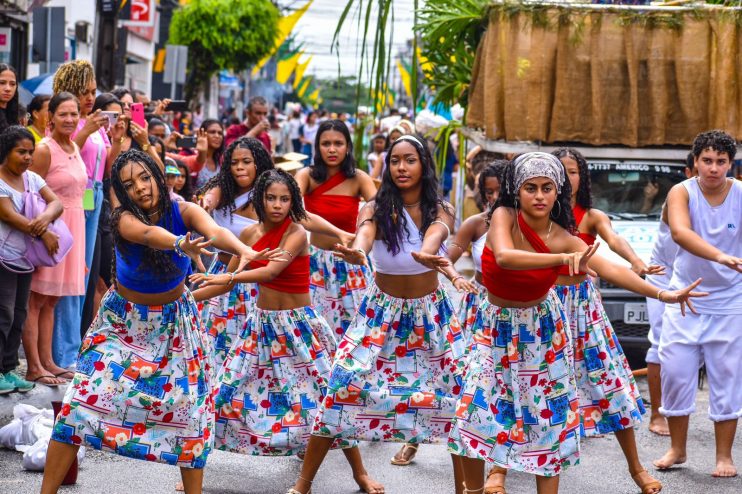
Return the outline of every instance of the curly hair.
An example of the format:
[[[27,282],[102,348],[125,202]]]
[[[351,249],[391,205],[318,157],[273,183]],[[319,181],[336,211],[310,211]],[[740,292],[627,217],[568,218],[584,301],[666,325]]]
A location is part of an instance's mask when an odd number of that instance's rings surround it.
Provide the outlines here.
[[[13,72],[17,84],[15,93],[6,106],[4,110],[0,109],[0,132],[2,132],[10,126],[18,125],[20,123],[19,118],[19,106],[18,75],[16,70],[10,65],[4,63],[0,63],[0,73],[7,71]]]
[[[422,166],[421,189],[421,197],[420,204],[422,219],[420,234],[422,238],[430,225],[436,219],[439,205],[453,214],[451,209],[438,193],[439,185],[436,175],[435,164],[426,143],[425,138],[419,135],[401,137],[391,144],[385,158],[386,166],[382,175],[381,184],[375,199],[375,208],[373,219],[376,223],[381,234],[381,239],[392,254],[400,252],[407,226],[407,217],[403,214],[404,205],[400,191],[393,181],[391,174],[390,160],[394,147],[403,142],[411,144],[417,152]]]
[[[4,132],[0,133],[0,163],[4,163],[11,152],[18,144],[21,140],[30,140],[33,145],[34,143],[34,136],[29,130],[22,126],[18,125],[14,125],[7,128]]]
[[[265,197],[271,184],[280,183],[285,184],[289,190],[291,197],[291,204],[289,212],[289,217],[295,222],[307,219],[307,214],[303,205],[302,195],[298,185],[293,177],[285,171],[280,169],[272,169],[261,174],[258,178],[254,187],[253,202],[255,211],[260,222],[263,223],[267,217],[267,213],[265,209]]]
[[[556,199],[555,206],[550,213],[550,218],[570,233],[575,234],[577,230],[574,217],[571,206],[571,188],[569,180],[565,180],[561,190]],[[511,161],[505,168],[499,197],[489,210],[487,221],[489,222],[495,209],[501,207],[514,208],[517,212],[518,206],[518,198],[519,190],[513,190],[515,187],[514,172],[515,168],[514,161]],[[558,209],[558,214],[554,214],[554,209]]]
[[[95,80],[95,75],[93,66],[89,61],[80,59],[66,62],[59,66],[54,75],[53,82],[53,91],[55,94],[63,91],[69,92],[77,96],[83,94],[86,90],[88,85]]]
[[[509,162],[503,159],[498,159],[493,161],[483,168],[479,174],[477,185],[477,199],[478,205],[482,210],[487,204],[485,188],[486,179],[492,177],[497,178],[500,184],[503,185],[503,178],[505,169]]]
[[[702,152],[707,149],[711,149],[719,153],[727,153],[730,162],[734,160],[737,148],[734,138],[722,130],[712,130],[698,134],[693,141],[692,152],[695,159],[698,159]]]
[[[162,170],[148,154],[134,148],[120,154],[113,163],[111,174],[111,184],[120,204],[111,214],[111,226],[113,234],[114,245],[122,254],[126,254],[131,244],[120,235],[119,224],[122,214],[129,213],[146,225],[154,225],[146,212],[139,207],[130,197],[119,174],[126,165],[134,163],[143,166],[151,176],[158,191],[159,199],[156,209],[163,228],[172,231],[172,212],[173,204],[169,197],[165,176]],[[142,261],[138,269],[152,271],[155,275],[164,276],[173,272],[177,269],[168,252],[144,246]],[[115,257],[112,277],[115,277]]]
[[[262,175],[265,171],[274,169],[274,165],[272,159],[261,142],[255,138],[249,137],[242,137],[232,142],[227,148],[221,163],[218,173],[199,189],[196,191],[196,195],[202,195],[213,188],[219,187],[221,192],[221,197],[216,209],[228,210],[231,218],[236,209],[235,202],[238,191],[238,187],[231,170],[232,162],[232,156],[236,148],[249,150],[252,154],[256,167],[256,178]],[[247,208],[251,201],[248,201],[241,209]]]
[[[314,160],[309,172],[311,178],[320,183],[325,182],[328,178],[327,164],[322,159],[320,148],[320,140],[323,133],[330,131],[336,131],[341,133],[344,137],[347,147],[347,153],[340,166],[341,171],[348,178],[355,176],[356,170],[356,163],[353,152],[353,145],[349,130],[343,121],[336,119],[323,121],[319,126],[314,143]]]
[[[578,190],[576,194],[576,204],[588,211],[592,206],[591,179],[587,161],[581,153],[575,149],[563,147],[553,151],[552,154],[561,160],[562,158],[567,157],[574,160],[578,164],[578,168],[580,177]]]

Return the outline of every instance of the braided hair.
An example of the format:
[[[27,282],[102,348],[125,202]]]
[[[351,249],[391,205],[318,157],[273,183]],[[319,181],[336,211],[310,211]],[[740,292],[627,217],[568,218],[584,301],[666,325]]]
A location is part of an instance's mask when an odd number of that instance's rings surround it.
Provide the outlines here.
[[[239,148],[249,150],[252,154],[256,167],[256,178],[266,171],[274,168],[273,162],[271,157],[261,142],[255,138],[249,137],[242,137],[232,142],[227,148],[220,165],[218,173],[205,184],[200,189],[196,191],[196,195],[202,195],[215,187],[219,187],[221,192],[221,199],[215,209],[228,210],[231,218],[236,209],[235,202],[237,195],[238,186],[231,172],[232,158],[235,149]],[[241,209],[247,208],[251,201],[247,201]]]
[[[53,91],[55,94],[63,91],[66,91],[78,96],[85,93],[89,84],[95,80],[94,67],[88,60],[74,60],[61,64],[54,75],[53,82]]]
[[[7,104],[5,109],[0,109],[0,133],[12,125],[19,125],[19,95],[18,86],[16,86],[16,92]],[[4,63],[0,63],[0,73],[7,71],[13,72],[16,80],[16,84],[18,84],[18,75],[16,70],[10,65]]]
[[[289,190],[291,197],[291,206],[289,212],[289,217],[295,222],[307,219],[307,214],[303,206],[302,195],[298,185],[294,178],[290,174],[283,170],[275,168],[267,171],[259,176],[254,187],[253,202],[256,214],[260,222],[263,223],[267,216],[265,208],[265,198],[268,188],[275,183],[281,183],[286,185]]]
[[[336,131],[342,134],[346,142],[347,148],[347,152],[340,166],[341,173],[350,178],[355,176],[356,172],[356,163],[353,151],[353,145],[349,130],[345,123],[338,119],[323,121],[319,126],[314,143],[314,158],[313,165],[309,170],[310,177],[319,183],[323,183],[327,180],[328,176],[327,164],[322,159],[320,148],[320,140],[323,133],[330,131]]]
[[[158,191],[159,199],[156,210],[149,213],[157,212],[161,222],[160,226],[168,230],[172,230],[172,208],[177,206],[170,200],[164,173],[149,155],[136,149],[130,149],[117,157],[113,164],[111,175],[111,184],[120,204],[111,214],[111,223],[114,245],[121,253],[126,253],[131,244],[121,236],[119,229],[119,223],[123,213],[129,213],[145,225],[154,225],[146,212],[139,207],[131,198],[125,188],[120,175],[123,168],[130,164],[139,164],[147,170]],[[159,276],[165,276],[177,270],[176,266],[167,252],[152,248],[145,245],[139,270],[148,270]],[[112,277],[115,277],[115,255]]]
[[[590,174],[587,161],[581,153],[575,149],[563,147],[552,152],[552,154],[561,159],[567,157],[574,160],[578,165],[579,173],[580,177],[578,190],[576,194],[576,204],[588,211],[592,206],[591,181]]]
[[[571,206],[571,186],[569,180],[565,179],[560,192],[557,196],[554,207],[550,213],[550,217],[553,221],[572,234],[576,234],[577,230],[573,213]],[[493,204],[488,213],[487,221],[490,222],[495,209],[501,207],[514,208],[517,212],[518,206],[518,198],[519,190],[515,190],[515,176],[514,178],[515,165],[513,160],[507,164],[504,171],[500,194],[497,201]],[[557,213],[553,213],[556,209]]]
[[[450,207],[443,200],[438,192],[439,185],[436,175],[435,164],[423,136],[410,135],[401,137],[391,144],[385,158],[386,167],[382,175],[381,185],[376,196],[373,219],[381,234],[381,239],[392,254],[396,254],[400,252],[407,226],[407,219],[403,213],[404,205],[401,194],[392,180],[390,162],[393,148],[403,142],[408,143],[414,147],[418,154],[422,168],[420,205],[422,218],[420,233],[422,239],[428,227],[436,220],[439,205],[453,214]]]

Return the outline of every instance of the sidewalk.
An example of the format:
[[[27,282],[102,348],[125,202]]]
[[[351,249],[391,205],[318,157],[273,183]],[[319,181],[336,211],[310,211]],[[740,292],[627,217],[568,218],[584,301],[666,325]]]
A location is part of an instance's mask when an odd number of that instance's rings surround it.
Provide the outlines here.
[[[12,393],[5,395],[0,395],[0,427],[11,421],[13,417],[13,409],[16,404],[20,403],[29,404],[38,408],[51,408],[51,401],[61,401],[67,386],[63,385],[56,387],[50,387],[37,383],[34,389],[25,393]],[[26,362],[25,358],[21,357],[19,366],[17,370],[20,376],[25,376],[26,370]]]

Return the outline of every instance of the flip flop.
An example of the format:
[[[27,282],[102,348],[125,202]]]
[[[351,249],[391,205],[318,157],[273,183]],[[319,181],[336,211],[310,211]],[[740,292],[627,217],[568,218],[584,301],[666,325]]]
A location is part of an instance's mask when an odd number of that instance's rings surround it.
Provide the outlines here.
[[[54,379],[58,377],[53,375],[49,374],[47,375],[43,375],[29,381],[36,383],[44,385],[50,387],[57,387],[61,385],[63,383],[51,383],[41,382],[41,379]]]
[[[74,379],[75,372],[68,370],[66,370],[61,372],[53,375],[55,376],[53,377],[64,379],[69,381],[70,380]],[[72,375],[70,376],[72,377],[62,377],[68,374]]]

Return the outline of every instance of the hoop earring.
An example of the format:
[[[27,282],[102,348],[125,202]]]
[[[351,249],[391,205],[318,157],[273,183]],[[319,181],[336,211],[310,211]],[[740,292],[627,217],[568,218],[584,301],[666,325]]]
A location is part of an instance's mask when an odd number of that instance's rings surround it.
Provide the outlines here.
[[[558,214],[555,216],[553,217],[557,218],[561,216],[562,212],[561,204],[559,200],[557,200],[556,203],[557,207],[558,205],[559,210]],[[554,211],[554,208],[552,208],[551,213],[555,212]]]

